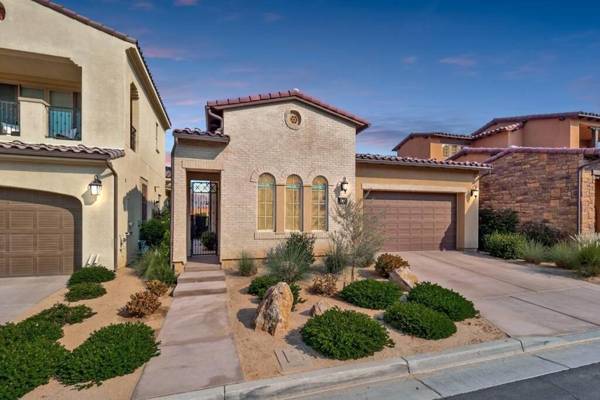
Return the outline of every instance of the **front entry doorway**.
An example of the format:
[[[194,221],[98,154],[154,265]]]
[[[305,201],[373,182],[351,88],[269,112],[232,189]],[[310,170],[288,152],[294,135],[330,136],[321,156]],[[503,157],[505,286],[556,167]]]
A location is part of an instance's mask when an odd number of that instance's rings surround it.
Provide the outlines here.
[[[207,255],[218,255],[218,226],[219,182],[208,180],[190,180],[190,222],[191,252],[190,256]]]

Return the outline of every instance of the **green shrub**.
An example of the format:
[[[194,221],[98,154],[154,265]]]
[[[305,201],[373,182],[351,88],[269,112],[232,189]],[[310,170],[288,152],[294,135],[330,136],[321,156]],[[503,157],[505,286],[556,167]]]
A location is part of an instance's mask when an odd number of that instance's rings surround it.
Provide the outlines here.
[[[510,209],[493,210],[484,208],[479,211],[479,240],[480,248],[484,250],[489,251],[487,248],[487,236],[496,232],[501,233],[516,233],[519,222],[518,214],[514,211]]]
[[[20,322],[19,324],[10,323],[0,326],[0,347],[7,346],[23,342],[27,342],[39,339],[44,339],[48,341],[55,341],[63,337],[63,332],[62,327],[59,323],[46,320],[39,320],[31,319]],[[0,369],[0,376],[2,371]]]
[[[101,266],[88,266],[90,267],[85,267],[73,273],[70,278],[67,284],[68,287],[81,283],[88,283],[92,282],[99,283],[110,281],[116,278],[115,272],[110,270],[105,267]]]
[[[375,270],[384,278],[389,278],[391,272],[397,269],[409,266],[409,263],[401,257],[385,253],[380,255],[377,259],[375,266]]]
[[[160,245],[166,233],[170,228],[168,219],[151,218],[150,220],[143,222],[140,228],[140,240],[145,241],[148,246],[153,247]]]
[[[296,248],[305,253],[307,261],[311,266],[315,261],[314,252],[315,236],[307,233],[301,233],[293,232],[290,236],[286,241],[286,246],[289,248]]]
[[[513,233],[499,233],[497,232],[487,236],[485,241],[486,245],[486,249],[492,256],[507,259],[516,259],[521,257],[522,250],[526,243],[526,239],[522,235]]]
[[[543,246],[550,247],[566,239],[566,235],[562,232],[540,221],[534,221],[521,224],[518,231],[529,240],[535,242],[542,244]]]
[[[21,341],[17,344],[7,345],[0,344],[0,399],[11,400],[19,399],[27,393],[39,386],[48,383],[50,378],[55,374],[58,366],[64,359],[68,353],[61,345],[54,341],[42,338]]]
[[[579,247],[591,245],[600,245],[600,233],[596,232],[591,233],[584,233],[571,236],[572,241]]]
[[[56,323],[62,326],[69,324],[73,324],[80,323],[84,320],[96,314],[92,309],[85,305],[71,306],[59,303],[50,308],[43,311],[27,319],[29,321],[35,320],[36,321],[47,321]]]
[[[384,321],[394,328],[404,333],[426,339],[435,340],[446,338],[454,334],[457,330],[455,325],[451,319],[445,314],[431,309],[424,305],[417,303],[407,302],[409,303],[397,303],[387,308],[384,314]]]
[[[273,286],[282,281],[275,276],[269,275],[265,275],[253,279],[248,288],[248,293],[257,296],[259,300],[263,299],[268,289]],[[300,297],[301,290],[300,286],[294,283],[288,285],[289,286],[293,296],[293,306],[306,301]]]
[[[301,331],[302,339],[306,344],[326,357],[340,360],[357,359],[370,356],[386,347],[393,347],[394,343],[391,339],[385,327],[365,314],[349,310],[343,311],[337,308],[333,308],[321,315],[311,318],[304,326]]]
[[[388,307],[399,300],[402,294],[401,289],[395,284],[391,282],[383,282],[370,279],[355,281],[348,285],[340,292],[340,296],[346,301],[350,303],[364,308],[375,309],[384,309]]]
[[[424,282],[416,285],[410,292],[408,297],[408,301],[418,303],[437,311],[446,314],[452,321],[461,321],[465,319],[475,317],[478,313],[472,302],[466,299],[461,295],[454,291],[429,282]]]
[[[212,251],[216,249],[217,241],[217,237],[216,233],[208,231],[206,231],[201,234],[200,239],[200,240],[203,245],[207,250]]]
[[[548,259],[548,248],[541,244],[527,239],[521,250],[520,256],[526,261],[535,264],[539,264],[544,261]]]
[[[240,275],[245,276],[251,276],[256,275],[257,271],[257,267],[254,261],[246,251],[242,251],[240,255],[239,264],[239,269]]]
[[[65,295],[65,300],[71,302],[75,302],[81,300],[97,298],[102,296],[106,293],[106,289],[99,283],[89,282],[84,283],[80,283],[70,286],[69,291]]]
[[[310,261],[311,257],[301,245],[290,245],[286,242],[283,242],[268,251],[266,261],[266,265],[271,275],[275,276],[281,281],[292,283],[299,281],[306,275],[311,265]]]
[[[58,368],[57,377],[63,384],[84,387],[101,384],[104,380],[131,373],[155,356],[159,354],[158,344],[155,340],[153,329],[143,323],[126,323],[122,324],[112,324],[92,333],[88,339],[65,358]]]
[[[145,272],[143,277],[148,280],[157,280],[167,285],[171,286],[177,284],[177,276],[172,266],[168,263],[151,262]],[[153,250],[149,250],[152,252]]]
[[[578,252],[577,248],[573,245],[569,243],[565,242],[561,242],[550,248],[548,256],[549,260],[555,263],[557,267],[569,269],[575,269],[577,265],[577,256]]]
[[[590,277],[600,275],[600,244],[591,244],[580,247],[577,254],[577,263],[575,268],[578,274],[584,277]]]
[[[343,241],[340,237],[334,235],[331,239],[329,248],[325,255],[324,262],[325,268],[327,273],[334,274],[338,274],[342,272],[345,267],[349,265],[350,259],[349,261],[348,251]]]

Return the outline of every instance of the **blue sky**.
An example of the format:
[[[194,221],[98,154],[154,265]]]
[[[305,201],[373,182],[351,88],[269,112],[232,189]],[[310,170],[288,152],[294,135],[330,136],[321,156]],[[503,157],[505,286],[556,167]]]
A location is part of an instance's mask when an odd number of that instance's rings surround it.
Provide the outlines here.
[[[288,0],[284,1],[230,0],[56,0],[61,4],[139,39],[175,127],[204,127],[204,104],[208,100],[295,88],[368,119],[373,126],[358,136],[357,151],[386,153],[407,134],[413,131],[441,130],[467,134],[496,116],[565,111],[600,112],[600,27],[594,18],[600,10],[600,3],[579,1],[466,1]]]

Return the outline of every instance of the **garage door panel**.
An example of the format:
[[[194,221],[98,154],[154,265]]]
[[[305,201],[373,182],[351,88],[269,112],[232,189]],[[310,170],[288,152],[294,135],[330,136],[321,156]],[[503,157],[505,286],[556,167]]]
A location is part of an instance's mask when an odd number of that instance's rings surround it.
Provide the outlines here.
[[[0,214],[0,276],[20,276],[69,274],[79,267],[81,262],[81,205],[78,199],[49,193],[0,187],[0,208],[5,208]]]
[[[384,238],[383,251],[431,250],[448,249],[456,249],[456,196],[451,194],[416,193],[398,192],[370,192],[365,194],[364,212],[370,218],[379,215],[383,215],[384,219],[377,222],[382,227]]]

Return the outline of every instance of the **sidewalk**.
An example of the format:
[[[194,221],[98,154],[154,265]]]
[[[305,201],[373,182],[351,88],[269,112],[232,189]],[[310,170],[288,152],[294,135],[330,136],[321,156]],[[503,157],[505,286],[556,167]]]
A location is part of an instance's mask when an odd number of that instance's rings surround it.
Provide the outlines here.
[[[285,399],[299,398],[308,400],[327,399],[333,400],[352,399],[381,399],[396,398],[421,400],[442,398],[554,373],[600,362],[600,330],[553,337],[529,337],[509,339],[469,346],[438,353],[425,354],[374,363],[358,363],[354,365],[320,370],[277,378],[220,386],[204,390],[166,397],[162,400],[181,400],[266,399],[270,398]]]

